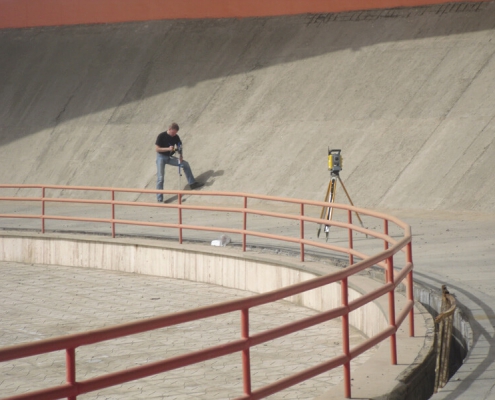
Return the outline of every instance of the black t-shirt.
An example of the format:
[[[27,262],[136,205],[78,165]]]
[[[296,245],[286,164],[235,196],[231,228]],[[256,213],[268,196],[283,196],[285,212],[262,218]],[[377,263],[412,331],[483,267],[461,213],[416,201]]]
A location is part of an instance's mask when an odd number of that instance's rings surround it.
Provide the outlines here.
[[[159,147],[164,148],[172,146],[176,146],[182,143],[179,136],[177,135],[173,136],[173,137],[168,134],[166,130],[165,132],[160,133],[157,138],[155,144]],[[169,156],[173,153],[169,151],[165,151],[167,152],[158,152],[161,154]]]

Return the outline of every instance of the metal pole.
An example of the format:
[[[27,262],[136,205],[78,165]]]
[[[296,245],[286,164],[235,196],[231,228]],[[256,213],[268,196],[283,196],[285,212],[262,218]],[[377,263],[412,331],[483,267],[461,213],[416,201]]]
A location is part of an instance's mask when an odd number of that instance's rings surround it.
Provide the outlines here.
[[[350,355],[349,330],[349,315],[348,311],[342,316],[342,330],[343,352],[348,358]],[[343,365],[344,381],[344,392],[345,398],[351,398],[351,379],[350,360]],[[341,283],[341,302],[343,306],[348,307],[348,282],[347,278],[344,278]]]
[[[349,249],[353,250],[353,232],[352,228],[349,228],[348,231],[348,237],[349,245]],[[352,225],[352,213],[349,209],[348,211],[348,224],[351,225]],[[354,263],[354,258],[353,254],[349,254],[349,265],[353,265]]]
[[[302,219],[300,221],[300,237],[302,241],[304,238],[304,220]],[[304,262],[305,258],[305,252],[304,243],[302,243],[300,244],[301,254],[301,262]],[[300,206],[300,214],[302,218],[304,216],[304,203],[301,203]]]
[[[242,351],[243,375],[243,386],[245,395],[251,395],[252,392],[251,387],[250,362],[250,350],[249,346]],[[243,339],[249,342],[249,309],[241,309],[241,334]]]
[[[182,194],[180,193],[178,193],[178,200],[179,208],[178,206],[179,220],[179,243],[181,244],[183,243],[183,239],[182,220],[182,209],[180,206],[182,203]]]
[[[384,219],[384,234],[388,236],[389,231],[388,226],[388,220]],[[384,250],[387,250],[389,247],[388,241],[386,240],[384,240]]]
[[[394,287],[388,292],[389,310],[389,321],[390,325],[396,328],[395,311],[395,296]],[[392,365],[397,365],[397,353],[396,336],[395,332],[390,336],[391,354],[391,361]],[[393,255],[387,259],[387,283],[394,283],[393,264]]]
[[[408,273],[407,280],[407,299],[414,302],[414,297],[413,276],[413,272],[412,270]],[[414,307],[409,313],[409,337],[415,337],[414,314]],[[406,248],[406,260],[408,263],[412,263],[412,242],[409,242]]]
[[[45,233],[45,217],[44,219],[45,213],[45,187],[42,187],[42,196],[41,205],[42,221],[41,219],[42,227],[42,233]]]
[[[243,230],[246,231],[247,227],[247,211],[246,213],[247,205],[247,196],[244,196],[244,200],[243,207],[244,205],[243,218]],[[246,250],[246,235],[247,234],[243,233],[242,238],[242,247],[244,253]]]
[[[70,349],[66,349],[66,380],[69,385],[74,386],[76,382],[76,375],[75,354],[75,350],[76,349],[72,348]],[[77,396],[70,396],[69,395],[68,400],[76,400]]]
[[[113,189],[111,192],[112,205],[111,209],[112,227],[112,238],[115,238],[116,234],[115,233],[115,202],[114,204],[115,198],[115,192]]]

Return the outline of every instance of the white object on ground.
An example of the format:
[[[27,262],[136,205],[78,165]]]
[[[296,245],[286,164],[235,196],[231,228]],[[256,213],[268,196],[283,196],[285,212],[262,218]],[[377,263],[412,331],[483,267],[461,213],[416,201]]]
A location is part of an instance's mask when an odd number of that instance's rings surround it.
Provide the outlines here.
[[[230,243],[231,241],[230,237],[226,235],[221,235],[219,239],[217,240],[213,240],[211,243],[212,246],[218,246],[223,247]]]

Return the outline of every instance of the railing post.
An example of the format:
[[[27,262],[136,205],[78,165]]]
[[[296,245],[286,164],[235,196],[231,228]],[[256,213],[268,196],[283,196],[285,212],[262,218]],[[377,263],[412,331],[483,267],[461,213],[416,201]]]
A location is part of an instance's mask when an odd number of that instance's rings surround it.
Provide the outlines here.
[[[248,346],[242,350],[243,378],[243,386],[245,395],[251,395],[252,392],[251,387],[250,362],[250,348],[248,342]],[[242,338],[249,342],[249,309],[241,309],[241,332]]]
[[[247,227],[247,211],[246,213],[247,205],[247,196],[244,196],[244,200],[243,204],[244,208],[243,215],[243,230],[246,231]],[[246,250],[246,235],[247,234],[243,233],[242,238],[242,247],[244,253]]]
[[[74,386],[76,382],[76,373],[75,354],[75,350],[76,349],[72,348],[70,349],[66,349],[66,380],[69,385]],[[70,396],[69,395],[68,400],[76,400],[77,396]]]
[[[179,243],[182,244],[183,242],[183,238],[182,219],[182,206],[181,208],[182,202],[182,194],[180,193],[178,193],[178,202],[179,208],[178,206],[179,230]]]
[[[42,230],[42,233],[45,233],[45,199],[45,192],[46,188],[44,187],[42,187],[42,191],[41,210],[42,219],[41,217]]]
[[[353,232],[352,228],[349,228],[348,231],[348,241],[349,245],[348,246],[351,251],[353,248]],[[352,225],[352,213],[349,209],[348,211],[348,224],[351,225]],[[354,258],[353,254],[349,254],[349,265],[353,265],[354,263]]]
[[[304,243],[301,242],[300,246],[301,258],[301,262],[304,262],[305,258],[305,250]],[[304,238],[304,221],[302,218],[300,221],[300,239],[303,240]],[[301,203],[300,206],[300,213],[301,217],[304,217],[304,203]]]
[[[112,238],[115,238],[116,234],[115,233],[115,202],[114,204],[115,198],[115,192],[113,189],[111,192],[111,197],[112,201],[111,206],[112,230]]]
[[[395,288],[393,288],[388,292],[389,312],[389,324],[396,329],[395,311]],[[395,332],[390,336],[391,356],[391,362],[394,366],[397,364],[397,353],[396,336]],[[387,283],[394,283],[393,256],[390,256],[387,260],[387,264],[386,279]],[[389,230],[388,220],[384,218],[384,234],[388,236]],[[388,251],[389,243],[385,238],[384,243],[384,249]]]
[[[388,235],[389,231],[388,226],[388,220],[384,219],[384,234],[387,235]],[[387,240],[384,240],[384,248],[386,251],[389,247],[389,245]]]
[[[390,325],[396,329],[395,310],[395,289],[394,287],[388,292],[389,310],[389,321]],[[390,336],[391,356],[391,361],[392,365],[397,365],[397,353],[396,336],[395,332]],[[387,283],[394,283],[393,260],[393,256],[390,256],[387,260]]]
[[[414,302],[413,274],[412,269],[407,276],[407,296],[408,300]],[[409,337],[415,337],[414,314],[414,307],[409,313]],[[413,263],[412,258],[412,242],[409,242],[406,248],[406,259],[407,263]]]
[[[343,352],[348,358],[350,355],[349,330],[349,314],[348,310],[342,317],[342,334]],[[351,377],[350,360],[343,365],[344,379],[344,392],[345,398],[351,398]],[[348,278],[343,278],[341,284],[341,302],[344,307],[348,307]]]

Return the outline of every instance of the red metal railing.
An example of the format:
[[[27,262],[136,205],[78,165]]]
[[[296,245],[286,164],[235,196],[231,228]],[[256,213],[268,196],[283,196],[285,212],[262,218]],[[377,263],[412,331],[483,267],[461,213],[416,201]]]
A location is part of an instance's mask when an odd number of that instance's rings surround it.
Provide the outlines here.
[[[351,397],[351,379],[350,364],[351,360],[386,339],[390,337],[391,363],[397,364],[396,331],[409,315],[409,334],[414,337],[414,325],[413,270],[410,227],[395,217],[342,204],[333,204],[334,209],[346,212],[347,222],[335,220],[329,221],[305,215],[305,209],[312,207],[323,207],[327,205],[323,202],[239,193],[215,192],[161,191],[177,196],[177,203],[171,204],[131,201],[119,201],[115,199],[116,193],[129,193],[152,196],[158,191],[150,190],[62,186],[48,185],[0,185],[0,189],[41,189],[41,197],[23,196],[16,195],[0,197],[0,204],[18,205],[22,202],[38,202],[41,206],[41,214],[11,212],[0,214],[0,219],[40,219],[42,232],[46,231],[46,221],[78,221],[110,225],[112,238],[116,236],[116,225],[156,227],[178,229],[178,242],[183,243],[183,231],[207,231],[237,234],[242,238],[242,250],[246,251],[247,237],[257,237],[298,244],[302,262],[308,246],[349,255],[349,266],[337,272],[277,290],[243,299],[120,325],[71,335],[8,347],[0,349],[0,362],[61,350],[66,352],[66,384],[11,397],[8,399],[54,399],[63,398],[74,399],[79,395],[237,352],[242,353],[243,381],[243,394],[239,399],[259,399],[280,391],[338,366],[344,366],[345,397]],[[202,350],[81,381],[76,380],[76,348],[87,345],[232,312],[241,312],[241,338]],[[323,363],[279,380],[269,385],[252,390],[251,383],[250,348],[266,342],[339,317],[342,321],[343,348],[342,354]],[[249,334],[249,309],[324,286],[335,282],[341,283],[341,305],[307,318],[255,334]],[[351,349],[349,342],[349,313],[384,295],[388,296],[388,328]],[[382,286],[350,302],[348,292],[348,277],[373,266],[381,266],[385,271],[386,281]],[[240,213],[242,217],[242,229],[183,224],[183,213],[188,211]],[[179,210],[177,223],[116,219],[116,207],[170,208]],[[299,237],[285,236],[247,229],[249,215],[255,215],[295,221],[299,223]],[[46,203],[60,203],[102,205],[109,205],[111,218],[102,218],[46,214]],[[347,248],[324,242],[305,238],[305,223],[325,224],[348,231]],[[218,196],[242,200],[242,207],[195,205],[187,205],[182,201],[184,196]],[[384,250],[372,255],[367,255],[355,249],[353,238],[355,231],[384,242]],[[287,214],[248,207],[248,199],[279,204],[294,204],[300,206],[297,214]],[[48,190],[67,191],[103,192],[109,194],[110,200],[94,199],[77,199],[65,197],[46,197]],[[383,221],[384,233],[354,225],[352,219],[352,212],[357,212],[376,221]],[[398,315],[396,309],[395,288],[406,280],[407,302]],[[390,222],[403,231],[399,241],[388,234]],[[394,257],[396,253],[404,253],[404,260],[400,269],[395,268]],[[355,263],[355,257],[362,260]]]

